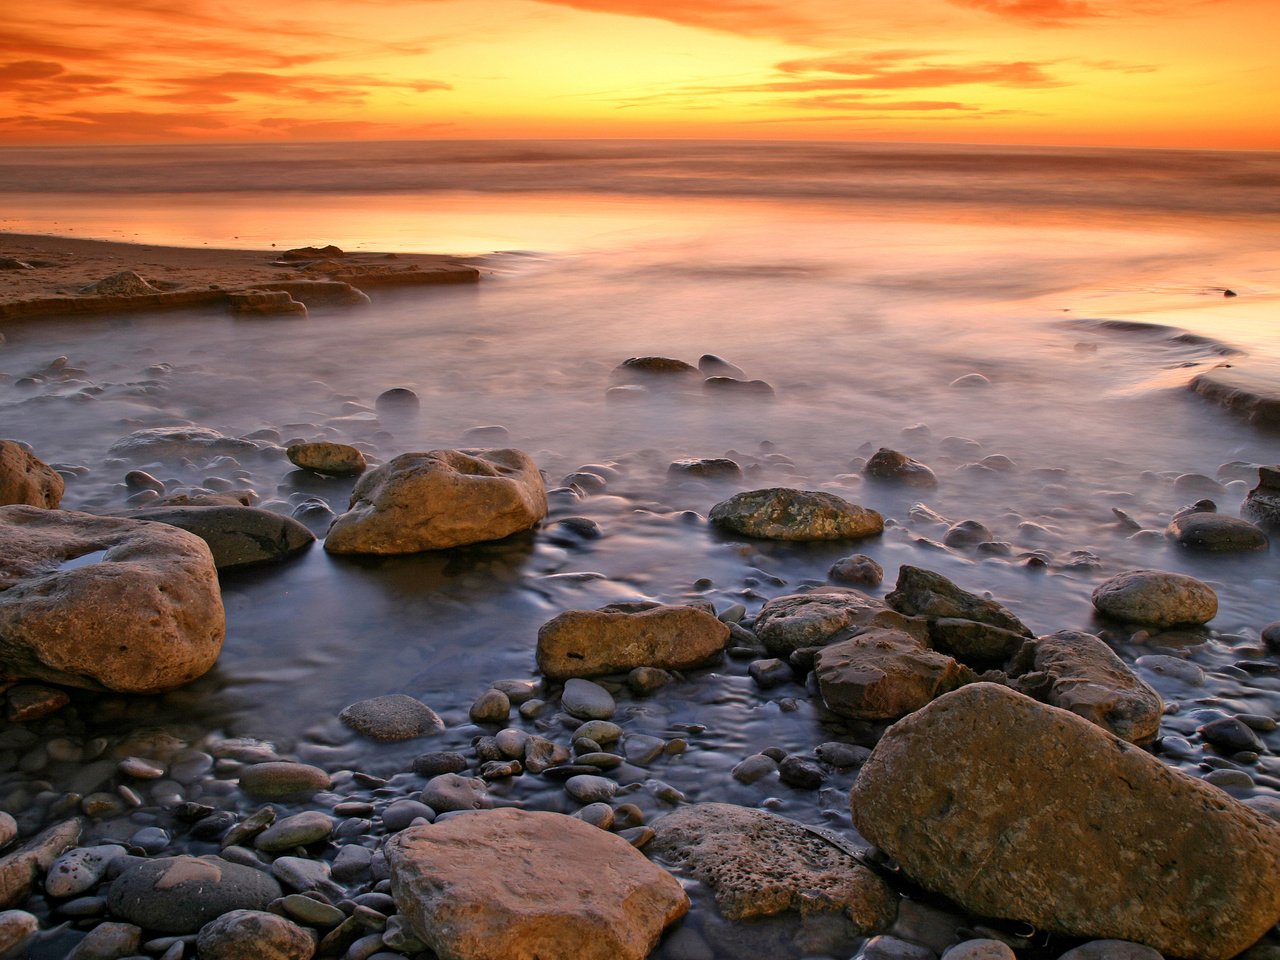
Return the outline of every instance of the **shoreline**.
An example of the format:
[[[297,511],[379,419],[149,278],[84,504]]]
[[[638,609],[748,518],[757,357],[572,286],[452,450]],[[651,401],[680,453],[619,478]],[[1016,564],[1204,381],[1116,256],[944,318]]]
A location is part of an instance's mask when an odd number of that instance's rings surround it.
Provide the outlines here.
[[[96,315],[158,309],[225,304],[237,315],[304,314],[307,306],[318,304],[355,304],[369,301],[365,289],[373,287],[477,282],[481,275],[472,258],[433,254],[344,252],[333,246],[275,250],[206,249],[0,232],[0,320],[32,319],[57,315]]]

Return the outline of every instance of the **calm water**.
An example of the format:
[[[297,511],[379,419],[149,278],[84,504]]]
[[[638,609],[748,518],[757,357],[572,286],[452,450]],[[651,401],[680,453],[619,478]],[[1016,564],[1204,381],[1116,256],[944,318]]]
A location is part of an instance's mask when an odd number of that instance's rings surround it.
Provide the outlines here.
[[[378,294],[364,310],[314,310],[306,320],[239,321],[207,311],[5,326],[0,370],[0,433],[29,441],[44,460],[75,469],[63,506],[104,512],[124,509],[123,464],[107,458],[111,443],[136,428],[194,423],[237,436],[272,428],[283,438],[353,441],[375,459],[460,443],[467,428],[500,423],[556,483],[590,464],[608,481],[598,492],[553,491],[552,519],[581,515],[599,522],[604,537],[580,543],[549,524],[534,536],[445,554],[374,560],[331,559],[318,546],[283,566],[224,577],[229,637],[216,670],[184,691],[141,703],[87,698],[40,733],[83,739],[163,730],[200,747],[216,736],[258,737],[331,769],[397,775],[419,751],[468,745],[467,705],[494,679],[533,676],[536,628],[560,610],[627,599],[741,601],[753,615],[765,599],[821,583],[834,559],[863,551],[884,565],[889,590],[902,562],[937,569],[970,590],[990,591],[1036,630],[1097,629],[1088,595],[1105,577],[1139,566],[1184,571],[1214,584],[1221,606],[1209,632],[1151,638],[1107,634],[1128,661],[1154,651],[1188,657],[1209,671],[1206,686],[1193,689],[1142,671],[1178,707],[1165,732],[1189,736],[1207,718],[1237,712],[1277,714],[1279,681],[1232,665],[1264,657],[1257,631],[1280,615],[1277,554],[1209,558],[1180,552],[1160,535],[1174,509],[1200,497],[1174,478],[1277,460],[1277,441],[1185,391],[1186,380],[1213,362],[1276,360],[1280,280],[1280,157],[1272,155],[778,145],[600,143],[327,145],[0,151],[0,229],[250,249],[332,242],[344,247],[489,254],[478,287]],[[694,799],[763,804],[801,820],[848,829],[846,773],[816,793],[731,780],[731,766],[769,744],[800,753],[852,734],[820,711],[800,684],[759,692],[741,662],[729,662],[620,707],[628,729],[690,739],[690,750],[622,776],[641,785],[626,797],[656,816],[665,806],[644,783],[657,777]],[[895,519],[882,538],[851,545],[744,544],[708,531],[708,508],[738,489],[781,485],[830,490]],[[657,354],[691,361],[716,353],[776,388],[776,403],[689,396],[606,403],[609,370],[630,356]],[[177,487],[216,477],[250,485],[268,508],[286,511],[308,495],[344,510],[349,482],[308,480],[269,454],[234,464],[168,462],[143,466]],[[436,707],[452,728],[438,739],[384,747],[355,740],[334,718],[356,698],[407,692]],[[0,804],[37,823],[75,775],[71,766],[27,760],[19,747],[1,751]],[[926,495],[861,483],[860,461],[886,445],[931,464],[942,482]],[[943,528],[908,515],[918,500],[952,520],[979,519],[1013,547],[1007,558],[939,548]],[[728,456],[749,471],[737,487],[673,480],[665,472],[675,458]],[[423,400],[417,417],[374,418],[373,399],[388,387],[411,387]],[[498,791],[545,809],[571,806],[555,786],[527,776]],[[1223,512],[1235,513],[1253,478],[1243,467],[1211,493]],[[749,949],[699,911],[690,922],[727,958]],[[32,388],[15,382],[63,354],[79,372]],[[1262,795],[1280,785],[1280,766],[1268,755],[1253,769]],[[993,453],[1013,459],[1008,473],[965,468]],[[1118,506],[1149,531],[1136,536],[1115,521]],[[421,781],[402,773],[386,790],[409,794]],[[205,799],[231,807],[237,796],[211,784]],[[991,386],[965,390],[949,384],[976,372]],[[96,827],[105,836],[137,829],[127,821]],[[1106,319],[1140,320],[1144,328],[1106,326]]]

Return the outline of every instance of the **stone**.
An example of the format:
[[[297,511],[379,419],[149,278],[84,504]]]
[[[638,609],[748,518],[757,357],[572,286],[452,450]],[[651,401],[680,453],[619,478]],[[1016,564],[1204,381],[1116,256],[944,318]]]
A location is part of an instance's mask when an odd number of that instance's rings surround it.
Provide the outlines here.
[[[25,723],[41,719],[54,713],[70,703],[70,696],[63,690],[41,684],[27,683],[18,683],[7,690],[6,697],[6,715],[8,720],[15,723]]]
[[[1160,952],[1142,944],[1126,941],[1107,939],[1090,941],[1063,953],[1057,960],[1164,960]]]
[[[761,754],[755,754],[745,758],[732,768],[731,775],[735,780],[745,784],[754,783],[777,771],[779,762],[768,756]]]
[[[529,529],[545,517],[548,510],[544,485],[536,464],[523,452],[513,449],[439,450],[401,455],[363,475],[353,489],[349,510],[336,519],[325,540],[325,548],[333,553],[398,554],[448,548],[498,539]]]
[[[729,638],[729,627],[704,610],[682,605],[660,605],[631,612],[608,607],[597,610],[569,610],[542,625],[538,633],[536,658],[538,667],[547,678],[557,680],[622,672],[644,666],[682,670],[704,665],[721,654]]]
[[[962,589],[938,573],[907,565],[901,565],[895,589],[884,598],[890,607],[908,616],[923,616],[931,618],[957,618],[984,623],[1031,638],[1031,632],[1020,620],[998,602],[978,596]]]
[[[240,291],[229,291],[226,295],[227,302],[233,315],[240,317],[289,315],[306,317],[308,312],[305,303],[295,300],[290,292],[285,290],[265,290],[252,289]]]
[[[613,370],[610,379],[616,384],[634,384],[641,385],[664,381],[680,382],[701,379],[697,368],[683,361],[662,357],[633,357],[624,361]]]
[[[1239,510],[1243,518],[1269,530],[1280,529],[1280,465],[1258,467],[1259,482],[1247,495]],[[1280,423],[1280,402],[1276,406],[1277,415],[1274,422]]]
[[[536,960],[553,957],[581,960],[643,960],[656,944],[664,928],[688,911],[689,900],[678,882],[624,840],[570,816],[507,808],[458,817],[441,824],[408,828],[387,842],[392,895],[402,917],[441,960]]]
[[[434,821],[436,812],[426,804],[409,798],[401,798],[390,803],[383,809],[382,818],[384,828],[390,833],[397,832],[412,824],[414,820],[420,818],[430,822]]]
[[[713,354],[704,354],[699,359],[697,365],[698,371],[705,377],[719,376],[739,378],[745,378],[746,374],[742,369],[718,356]]]
[[[721,915],[733,922],[794,911],[804,916],[827,913],[846,914],[856,932],[864,934],[887,927],[894,919],[897,897],[884,882],[841,847],[798,822],[767,812],[723,803],[702,803],[683,807],[655,821],[650,853],[711,888]]]
[[[726,458],[711,458],[707,459],[683,459],[672,462],[668,469],[668,475],[698,479],[722,481],[740,480],[743,476],[741,468],[736,461]]]
[[[246,766],[239,772],[239,783],[242,790],[254,798],[268,800],[291,800],[308,799],[316,793],[331,788],[331,778],[323,769],[306,764],[287,761],[269,761]]]
[[[8,674],[75,687],[131,693],[156,693],[178,687],[204,674],[218,658],[226,630],[218,577],[208,547],[195,535],[161,524],[25,506],[0,507],[0,658]]]
[[[880,535],[884,528],[883,517],[877,512],[852,503],[833,494],[819,491],[805,491],[789,488],[767,488],[740,493],[712,507],[708,518],[712,525],[732,533],[763,539],[787,541],[819,541],[862,538]]]
[[[1217,614],[1217,596],[1210,586],[1190,576],[1154,570],[1135,570],[1116,575],[1093,590],[1092,601],[1099,613],[1122,621],[1162,627],[1184,624],[1204,624]]]
[[[1255,732],[1236,717],[1222,717],[1201,725],[1197,730],[1207,742],[1224,751],[1234,753],[1245,751],[1261,753],[1265,750],[1265,746]]]
[[[79,840],[83,825],[79,819],[60,822],[49,827],[20,847],[0,858],[0,909],[12,907],[26,900],[35,887],[38,878],[49,870],[58,857]]]
[[[1188,960],[1226,960],[1254,942],[1280,918],[1280,826],[1205,782],[1188,776],[1071,712],[1047,706],[997,684],[977,683],[946,695],[889,728],[854,782],[849,803],[857,831],[895,859],[909,878],[980,916],[1001,917],[1072,936],[1134,940]]]
[[[320,893],[329,899],[339,899],[343,893],[342,889],[332,882],[330,865],[326,861],[294,856],[279,856],[271,864],[271,874],[284,888],[299,892],[315,891]]]
[[[162,291],[135,272],[126,270],[115,273],[81,288],[80,293],[125,297],[157,294]]]
[[[282,852],[317,843],[328,838],[333,830],[333,823],[330,817],[322,812],[313,810],[303,812],[281,819],[256,836],[253,844],[257,849],[269,852]]]
[[[414,759],[412,766],[413,772],[417,775],[429,778],[444,773],[456,773],[465,770],[469,765],[466,756],[460,753],[438,751],[420,755]]]
[[[200,960],[309,960],[315,954],[316,942],[310,934],[296,924],[276,914],[258,910],[241,909],[230,911],[208,922],[200,929],[196,945]]]
[[[1098,636],[1076,631],[1060,631],[1033,641],[1027,641],[1008,667],[1012,687],[1041,701],[1079,715],[1125,740],[1140,744],[1148,743],[1158,734],[1164,706],[1160,693],[1138,677]]]
[[[10,844],[17,836],[18,832],[17,823],[11,815],[4,811],[0,810],[0,850],[2,850]]]
[[[1017,960],[1016,954],[1008,945],[1001,941],[992,939],[972,939],[951,946],[942,955],[942,960]]]
[[[39,921],[34,915],[23,910],[0,910],[0,956],[18,956],[20,948],[36,934],[39,928]]]
[[[870,478],[916,488],[935,488],[938,484],[937,477],[928,466],[897,451],[887,448],[881,448],[867,461],[863,473]]]
[[[282,561],[309,546],[316,538],[306,526],[294,519],[270,511],[247,506],[160,506],[130,512],[130,518],[164,523],[188,531],[203,540],[209,548],[215,565],[220,571]]]
[[[606,802],[614,797],[617,792],[617,783],[604,777],[588,774],[579,774],[569,778],[565,782],[565,790],[574,799],[583,804],[589,804],[599,802]]]
[[[115,960],[139,953],[142,929],[134,924],[113,922],[105,922],[97,925],[67,954],[67,960]]]
[[[177,462],[184,459],[207,460],[220,455],[238,456],[258,453],[260,447],[252,441],[228,437],[212,429],[197,427],[163,427],[136,431],[118,440],[108,451],[110,455],[141,463],[156,461]]]
[[[599,719],[604,720],[610,719],[616,711],[616,704],[611,694],[602,687],[588,680],[577,678],[569,678],[565,683],[561,698],[561,706],[570,715],[583,720]]]
[[[417,394],[409,388],[398,387],[388,389],[379,394],[375,400],[375,408],[381,414],[409,414],[416,413],[420,408],[420,400]]]
[[[454,773],[446,773],[434,777],[428,782],[420,795],[421,801],[437,813],[446,813],[461,810],[476,810],[489,808],[493,803],[488,795],[486,782],[479,778],[467,778]]]
[[[869,939],[857,955],[855,960],[937,960],[938,954],[928,947],[911,941],[905,940],[889,935],[881,935]]]
[[[975,546],[980,543],[994,541],[994,536],[990,529],[980,522],[975,520],[964,520],[951,525],[943,536],[943,543],[947,546],[955,548],[961,548],[969,546]]]
[[[1249,552],[1269,549],[1269,540],[1266,534],[1256,525],[1246,520],[1209,512],[1198,512],[1176,519],[1168,525],[1167,532],[1181,547],[1204,552]]]
[[[902,629],[871,627],[853,637],[820,650],[813,664],[820,694],[828,709],[843,716],[865,720],[895,720],[922,707],[938,696],[978,679],[970,669],[947,655],[930,650],[915,636]]]
[[[391,694],[360,701],[352,704],[343,709],[339,715],[340,722],[362,735],[378,742],[392,742],[406,740],[441,732],[446,728],[444,722],[430,707],[413,697],[403,694]]]
[[[828,579],[845,584],[874,587],[878,586],[883,582],[884,571],[880,564],[870,557],[863,554],[855,554],[836,561],[827,572]]]
[[[286,454],[290,462],[300,468],[319,473],[338,476],[348,476],[363,473],[368,466],[362,452],[351,445],[332,442],[296,443],[286,448]]]
[[[196,933],[205,923],[234,910],[265,910],[269,903],[282,895],[280,884],[266,872],[216,857],[176,856],[136,862],[126,867],[113,882],[108,893],[108,905],[112,914],[155,931],[179,934]]]
[[[60,506],[65,484],[62,476],[15,441],[0,439],[0,505],[27,505],[40,508],[55,509]]]
[[[719,393],[726,393],[754,397],[774,398],[775,392],[770,384],[766,381],[758,379],[742,379],[730,377],[717,376],[706,378],[703,382],[703,389],[708,392]]]
[[[65,899],[87,892],[100,882],[113,862],[117,860],[127,852],[123,846],[110,844],[90,847],[75,848],[59,856],[50,867],[45,879],[45,890],[48,896]]]
[[[310,896],[295,893],[284,896],[277,904],[291,917],[305,924],[328,928],[336,926],[342,922],[346,916],[340,909]]]
[[[938,651],[952,655],[968,665],[976,667],[985,666],[993,667],[1003,664],[1020,650],[1027,639],[1025,634],[979,622],[960,618],[941,617],[928,620],[928,633],[931,646]]]
[[[824,645],[848,635],[853,629],[868,626],[888,611],[882,602],[850,588],[830,588],[809,593],[780,596],[766,602],[756,617],[754,632],[770,654],[785,657],[798,648]]]
[[[472,722],[479,724],[505,724],[509,717],[511,704],[508,696],[500,690],[491,688],[485,692],[473,702],[469,709],[469,716]]]

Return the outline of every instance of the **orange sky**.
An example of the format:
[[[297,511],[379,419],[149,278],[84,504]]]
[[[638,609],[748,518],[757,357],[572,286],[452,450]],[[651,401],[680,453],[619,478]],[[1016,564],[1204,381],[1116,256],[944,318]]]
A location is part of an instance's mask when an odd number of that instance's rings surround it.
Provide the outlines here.
[[[20,5],[14,0],[0,32],[0,144],[512,137],[680,137],[892,140],[1280,149],[1280,62],[1274,0],[650,0],[314,0],[302,5],[248,0],[48,0]]]

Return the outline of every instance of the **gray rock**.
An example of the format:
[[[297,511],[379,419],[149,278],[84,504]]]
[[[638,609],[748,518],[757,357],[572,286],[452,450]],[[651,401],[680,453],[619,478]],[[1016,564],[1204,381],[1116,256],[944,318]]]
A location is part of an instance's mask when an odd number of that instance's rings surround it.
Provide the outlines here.
[[[763,539],[790,541],[818,541],[860,538],[882,534],[884,526],[883,519],[879,513],[852,503],[832,494],[818,491],[804,491],[788,488],[769,488],[741,493],[713,506],[708,518],[713,525],[730,532]]]
[[[624,741],[622,748],[627,762],[642,767],[647,766],[665,753],[668,743],[662,738],[640,734],[629,734]]]
[[[1153,570],[1134,570],[1114,576],[1096,588],[1092,595],[1093,604],[1100,613],[1124,621],[1163,627],[1181,624],[1204,624],[1217,614],[1217,598],[1212,588],[1198,580],[1185,575]]]
[[[347,844],[340,847],[331,867],[331,875],[335,880],[345,883],[349,883],[357,880],[369,872],[372,861],[373,852],[364,847],[353,844]]]
[[[511,705],[508,696],[500,690],[491,688],[485,692],[473,702],[469,710],[469,716],[472,722],[479,724],[505,724],[509,718]]]
[[[163,427],[136,431],[115,442],[108,451],[110,455],[142,463],[157,461],[177,462],[184,459],[207,460],[220,455],[238,456],[258,453],[259,446],[251,441],[227,437],[211,429],[196,427]]]
[[[597,719],[608,720],[613,716],[616,710],[616,704],[611,694],[602,687],[588,680],[570,677],[565,683],[561,698],[561,706],[572,716],[585,720]]]
[[[420,796],[421,801],[438,814],[462,810],[474,810],[488,808],[491,804],[485,781],[479,778],[466,778],[453,773],[447,773],[432,778],[426,785]]]
[[[269,761],[248,765],[240,771],[239,782],[241,789],[252,797],[267,800],[291,800],[306,799],[320,791],[330,789],[331,779],[326,772],[314,766],[300,763],[283,761]]]
[[[855,960],[937,960],[937,954],[927,946],[888,935],[880,935],[867,940]]]
[[[854,629],[876,624],[887,610],[882,602],[850,588],[829,588],[813,592],[780,596],[766,602],[756,618],[754,632],[770,654],[785,658],[796,649],[824,645],[848,635]]]
[[[196,945],[200,960],[309,960],[315,954],[316,942],[309,933],[290,921],[273,913],[243,909],[231,911],[205,924],[200,930]]]
[[[253,842],[257,849],[269,852],[280,852],[317,843],[328,838],[333,831],[333,822],[329,816],[319,811],[312,810],[299,813],[278,821],[257,836]]]
[[[873,559],[863,554],[855,554],[840,559],[834,563],[828,571],[828,579],[843,584],[876,587],[882,583],[884,574],[883,567]]]
[[[1025,634],[979,622],[960,618],[942,617],[928,620],[928,633],[931,646],[938,651],[951,655],[972,667],[994,667],[1004,663],[1018,652],[1027,638]]]
[[[617,783],[604,777],[586,774],[570,777],[565,783],[565,791],[578,802],[585,804],[608,801],[616,795],[618,787]]]
[[[341,896],[343,892],[331,879],[331,871],[328,862],[293,856],[281,856],[271,863],[271,874],[284,887],[298,892],[317,891],[330,897],[336,898]]]
[[[969,593],[939,574],[909,565],[901,565],[895,590],[885,598],[890,607],[908,616],[923,616],[933,618],[956,618],[975,621],[1030,637],[1032,633],[1020,620],[998,602]]]
[[[748,673],[761,689],[770,689],[792,681],[794,676],[791,666],[788,662],[775,658],[752,661],[748,667]]]
[[[1206,677],[1204,670],[1197,663],[1177,657],[1157,654],[1151,654],[1138,657],[1134,664],[1140,669],[1192,686],[1199,687],[1205,685]]]
[[[309,546],[316,539],[309,529],[296,520],[270,511],[246,506],[162,506],[133,511],[128,515],[135,519],[164,523],[187,531],[199,537],[208,545],[217,569],[227,570],[282,561]]]
[[[111,885],[107,901],[112,914],[156,931],[181,934],[194,933],[215,917],[239,909],[261,910],[282,894],[280,886],[271,876],[259,870],[215,857],[178,856],[138,862],[126,867]]]
[[[1207,552],[1244,552],[1266,550],[1269,545],[1268,536],[1257,526],[1247,520],[1214,513],[1198,512],[1174,520],[1168,527],[1167,532],[1179,545],[1189,549]]]
[[[356,475],[365,471],[367,465],[364,457],[360,450],[347,444],[327,442],[293,444],[286,449],[287,458],[297,467],[319,473],[340,476]]]
[[[102,880],[111,864],[127,852],[123,846],[111,844],[97,846],[76,848],[59,856],[50,867],[45,879],[45,891],[50,897],[69,898],[83,893],[94,887]]]
[[[864,474],[870,478],[917,488],[935,488],[938,484],[937,477],[929,467],[897,451],[887,448],[880,448],[867,462],[864,468]]]
[[[382,812],[382,821],[387,832],[394,833],[407,827],[416,819],[422,818],[431,823],[435,818],[436,812],[428,805],[419,801],[408,798],[402,798],[387,805]]]
[[[774,758],[760,754],[755,754],[744,759],[732,768],[731,774],[735,780],[745,784],[754,783],[777,771],[778,763]]]
[[[339,719],[350,728],[371,739],[382,742],[399,741],[441,732],[445,729],[445,724],[431,708],[417,699],[404,694],[391,694],[360,701],[346,707],[339,715]]]
[[[707,377],[703,382],[703,390],[709,392],[734,394],[755,397],[772,398],[775,394],[773,387],[764,380],[756,379],[747,380],[730,377],[717,377]]]
[[[1223,750],[1232,753],[1247,751],[1261,753],[1265,751],[1265,747],[1256,733],[1236,717],[1225,717],[1208,722],[1200,727],[1198,731],[1206,741]]]
[[[730,481],[742,479],[742,470],[738,463],[731,459],[721,458],[678,459],[669,465],[668,475],[718,481]]]

